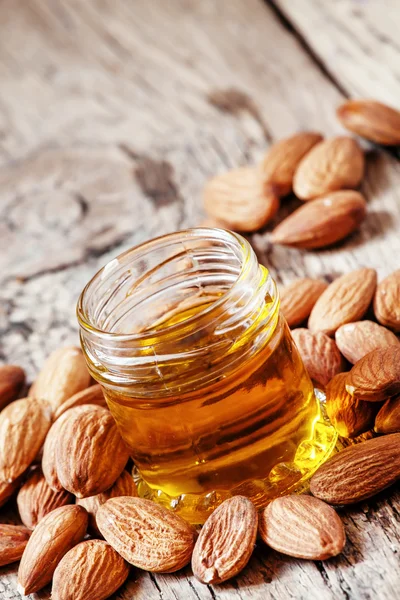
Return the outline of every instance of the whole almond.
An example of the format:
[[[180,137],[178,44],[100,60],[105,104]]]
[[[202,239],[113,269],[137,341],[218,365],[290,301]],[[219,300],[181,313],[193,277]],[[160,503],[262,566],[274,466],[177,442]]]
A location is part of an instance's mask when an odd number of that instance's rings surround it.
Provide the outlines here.
[[[258,521],[257,511],[250,500],[242,496],[235,496],[225,501],[209,516],[200,533],[194,548],[192,559],[192,570],[198,580],[207,584],[218,584],[235,576],[245,567],[249,560],[253,551],[257,535]]]
[[[73,495],[64,490],[54,492],[48,485],[41,471],[38,469],[31,474],[26,482],[21,488],[17,496],[17,504],[22,523],[27,527],[33,529],[43,517],[56,508],[73,503]]]
[[[163,507],[153,502],[139,498],[127,497],[117,497],[109,500],[98,509],[96,517],[98,527],[106,540],[121,556],[131,564],[148,571],[165,573],[177,571],[185,566],[190,560],[194,546],[195,532],[193,528],[180,517]]]
[[[91,379],[83,354],[80,348],[73,346],[69,346],[57,350],[50,355],[46,361],[35,382],[34,393],[36,398],[43,399],[49,403],[53,411],[56,411],[63,403],[76,393],[86,388],[90,385]]]
[[[355,364],[347,375],[346,382],[346,389],[350,394],[367,401],[378,402],[400,393],[400,346],[396,345],[385,348],[379,348],[372,351]]]
[[[366,320],[346,324],[338,328],[335,334],[335,338],[338,348],[348,361],[354,364],[374,349],[396,345],[400,345],[400,342],[393,332],[378,324],[372,321]]]
[[[378,413],[375,420],[375,426],[374,428],[377,433],[386,434],[400,432],[400,395],[386,401]]]
[[[342,136],[322,141],[313,147],[300,163],[294,175],[293,188],[296,196],[302,200],[311,200],[333,191],[357,188],[360,183],[364,173],[364,154],[355,140],[350,137]]]
[[[51,581],[55,568],[66,553],[84,538],[88,522],[88,516],[84,508],[76,505],[71,505],[58,508],[52,511],[41,520],[32,534],[22,556],[18,572],[19,591],[24,595],[30,594],[42,588]]]
[[[280,309],[290,327],[298,326],[308,318],[315,303],[324,290],[328,287],[327,283],[321,280],[305,278],[295,280],[286,286],[280,288]]]
[[[346,383],[347,373],[340,373],[333,378],[326,387],[326,411],[331,422],[341,437],[353,438],[370,430],[373,426],[376,415],[380,407],[375,403],[362,401],[349,394],[346,389]]]
[[[77,504],[82,505],[87,511],[89,515],[89,525],[91,530],[97,534],[100,534],[96,521],[96,515],[99,508],[102,505],[110,498],[122,496],[137,496],[137,491],[135,483],[131,474],[124,470],[111,488],[104,492],[87,498],[77,499]]]
[[[25,382],[25,373],[23,369],[14,365],[4,365],[0,367],[0,411],[8,404],[17,398],[23,387]]]
[[[378,284],[375,295],[374,302],[374,310],[376,318],[381,324],[386,326],[395,331],[400,331],[400,269],[395,271]]]
[[[29,466],[34,460],[43,443],[51,424],[51,413],[47,404],[30,397],[12,402],[0,412],[0,482],[10,482],[18,478]]]
[[[270,239],[274,243],[305,249],[315,249],[330,246],[345,238],[355,231],[366,216],[366,201],[360,193],[350,190],[345,190],[325,195],[299,208],[283,220],[273,231]]]
[[[61,404],[54,412],[54,419],[57,419],[68,410],[75,407],[88,404],[100,406],[106,408],[107,405],[102,388],[98,383],[89,387],[75,394]]]
[[[303,495],[289,495],[275,499],[261,512],[259,529],[261,538],[270,547],[284,554],[294,557],[315,560],[323,560],[337,555],[343,550],[346,540],[343,524],[341,520],[334,509],[324,502],[311,496]]]
[[[106,542],[99,540],[88,540],[80,543],[70,550],[60,561],[54,573],[51,600],[104,600],[112,595],[125,581],[129,573],[129,567],[122,557]]]
[[[335,375],[345,370],[345,363],[334,341],[322,332],[318,332],[314,333],[306,328],[298,328],[291,331],[294,341],[298,349],[306,369],[311,379],[318,385],[324,388]]]
[[[90,405],[85,405],[83,406],[73,408],[63,414],[54,422],[50,429],[44,442],[42,460],[42,471],[48,485],[54,491],[62,491],[63,487],[58,478],[56,460],[56,446],[61,433],[62,427],[71,414],[76,414],[90,410]]]
[[[325,501],[336,505],[357,503],[373,496],[394,483],[400,478],[400,433],[396,433],[368,440],[362,443],[353,445],[336,454],[320,467],[311,479],[310,486],[313,495]]]
[[[341,105],[337,110],[337,115],[342,124],[351,131],[367,139],[379,144],[386,145],[396,145],[400,144],[400,112],[380,102],[369,100],[348,100]]]
[[[0,508],[11,498],[18,488],[20,484],[20,480],[19,478],[11,482],[0,482]]]
[[[317,301],[312,310],[308,324],[309,328],[313,331],[322,331],[328,335],[332,336],[339,327],[347,323],[360,320],[366,312],[372,300],[375,291],[377,278],[375,269],[362,268],[347,274],[343,275],[331,283]]]
[[[225,223],[230,229],[250,232],[261,228],[274,217],[279,207],[279,200],[271,185],[264,183],[258,169],[251,167],[241,167],[213,177],[207,184],[204,190],[204,204],[206,212],[212,217]]]
[[[292,184],[295,171],[300,161],[317,143],[322,141],[323,137],[319,134],[314,132],[302,132],[281,140],[273,144],[268,150],[260,166],[261,173],[265,180],[274,186],[278,196],[284,196],[290,193],[292,189]]]
[[[92,496],[105,491],[113,485],[124,469],[129,457],[129,453],[120,435],[115,422],[110,412],[102,407],[87,405],[87,411],[76,412],[78,408],[72,409],[64,414],[69,416],[63,424],[57,441],[55,445],[56,467],[58,479],[63,488],[69,491],[79,498]]]
[[[25,527],[16,525],[6,524],[0,524],[0,567],[19,561],[24,551],[29,539],[31,533],[30,530]]]

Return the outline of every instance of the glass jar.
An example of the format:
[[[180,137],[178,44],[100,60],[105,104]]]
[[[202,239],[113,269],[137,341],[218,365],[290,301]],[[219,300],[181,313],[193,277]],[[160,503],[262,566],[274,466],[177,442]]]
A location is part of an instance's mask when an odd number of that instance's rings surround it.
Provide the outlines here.
[[[320,406],[284,319],[280,313],[276,286],[267,269],[259,264],[250,244],[241,236],[225,230],[198,228],[164,236],[127,251],[110,262],[94,276],[82,292],[78,305],[82,347],[92,376],[102,385],[108,404],[134,460],[139,495],[155,500],[176,511],[192,523],[201,523],[220,502],[234,494],[246,495],[260,508],[271,499],[299,487],[329,455],[336,441],[335,430],[321,418]]]

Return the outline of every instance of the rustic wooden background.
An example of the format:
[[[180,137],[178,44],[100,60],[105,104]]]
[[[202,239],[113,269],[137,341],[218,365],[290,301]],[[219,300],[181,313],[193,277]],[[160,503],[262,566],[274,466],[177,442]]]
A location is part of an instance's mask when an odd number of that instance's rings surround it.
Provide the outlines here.
[[[400,7],[397,0],[276,0],[268,3],[261,0],[0,0],[0,294],[1,360],[23,365],[32,379],[48,353],[61,344],[78,342],[74,309],[79,292],[94,272],[110,258],[131,246],[155,235],[198,224],[202,220],[201,190],[206,179],[217,172],[258,160],[272,141],[303,129],[314,129],[328,135],[342,131],[335,117],[335,108],[345,97],[372,97],[400,107]],[[175,575],[151,575],[133,569],[130,579],[115,598],[122,600],[230,600],[299,599],[310,600],[395,599],[400,597],[400,489],[343,512],[348,538],[344,554],[324,563],[292,560],[259,546],[247,568],[236,580],[220,586],[203,586],[192,577],[189,568]],[[253,246],[278,280],[285,282],[303,274],[328,278],[366,264],[377,268],[380,277],[400,266],[400,164],[395,155],[369,147],[367,176],[362,188],[369,202],[369,216],[359,232],[339,249],[312,253],[270,246],[268,230],[252,235]],[[0,599],[17,599],[15,568],[0,568]],[[30,598],[49,599],[49,589]],[[1,519],[12,518],[12,509],[2,510]]]

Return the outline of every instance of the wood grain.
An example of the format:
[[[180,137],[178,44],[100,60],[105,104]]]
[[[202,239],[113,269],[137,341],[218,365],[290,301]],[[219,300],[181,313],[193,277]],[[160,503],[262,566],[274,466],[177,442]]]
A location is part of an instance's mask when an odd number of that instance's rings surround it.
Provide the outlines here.
[[[272,141],[304,129],[320,131],[326,136],[343,132],[334,111],[346,95],[358,94],[396,104],[399,97],[399,66],[395,0],[388,0],[384,11],[378,3],[347,0],[330,3],[278,0],[271,6],[259,0],[202,0],[172,0],[168,2],[108,0],[3,0],[0,45],[0,74],[2,85],[0,100],[0,360],[23,365],[32,381],[49,352],[63,344],[77,343],[75,304],[81,289],[98,268],[120,252],[150,237],[200,223],[202,218],[201,193],[206,179],[224,170],[258,161]],[[189,569],[170,575],[151,575],[135,570],[116,598],[123,600],[254,600],[275,599],[334,600],[395,598],[399,590],[400,494],[398,489],[343,513],[348,541],[343,555],[323,563],[291,560],[259,545],[245,571],[231,582],[213,588],[196,582]],[[270,228],[250,237],[259,256],[281,283],[303,276],[327,279],[360,266],[376,267],[381,278],[397,267],[400,254],[400,165],[393,157],[369,146],[366,180],[361,188],[369,204],[369,216],[359,232],[337,249],[311,253],[270,245]],[[17,600],[15,567],[0,568],[0,599]],[[15,520],[15,506],[2,508],[1,521]],[[296,205],[296,200],[286,200],[275,224]],[[48,600],[49,589],[32,596],[32,600]]]

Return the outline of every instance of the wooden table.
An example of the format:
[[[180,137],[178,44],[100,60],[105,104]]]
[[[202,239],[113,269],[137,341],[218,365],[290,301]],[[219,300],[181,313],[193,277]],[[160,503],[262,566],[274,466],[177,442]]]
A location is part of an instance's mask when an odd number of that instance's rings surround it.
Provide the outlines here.
[[[268,4],[258,0],[64,0],[5,0],[1,1],[0,68],[1,85],[0,108],[0,285],[1,360],[23,365],[32,379],[48,353],[62,344],[78,342],[75,306],[81,288],[100,266],[125,249],[155,235],[198,224],[202,218],[201,191],[205,181],[215,173],[257,161],[271,142],[301,129],[314,129],[328,135],[343,131],[335,118],[335,108],[346,96],[371,97],[400,106],[400,7],[397,1],[350,0],[277,0]],[[343,512],[348,539],[343,555],[323,563],[292,560],[259,546],[247,568],[238,578],[224,585],[212,587],[195,582],[189,568],[177,574],[161,576],[133,570],[129,580],[116,597],[127,600],[265,600],[395,599],[400,597],[400,495],[398,489]],[[400,164],[393,155],[369,148],[367,176],[362,188],[369,202],[369,216],[359,232],[338,249],[311,253],[271,246],[267,230],[252,236],[252,242],[260,258],[283,283],[305,274],[327,278],[365,264],[377,268],[380,277],[400,266]],[[0,568],[0,599],[20,599],[16,589],[16,568]],[[12,518],[12,509],[3,509],[1,519]],[[48,589],[31,598],[49,599]],[[284,204],[279,219],[289,210]]]

